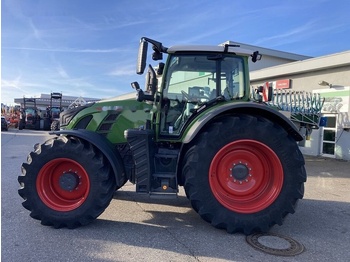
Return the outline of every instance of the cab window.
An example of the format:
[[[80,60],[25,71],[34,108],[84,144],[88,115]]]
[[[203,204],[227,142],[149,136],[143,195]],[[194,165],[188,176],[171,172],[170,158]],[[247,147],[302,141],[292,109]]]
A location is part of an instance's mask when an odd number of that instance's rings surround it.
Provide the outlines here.
[[[223,96],[226,100],[239,99],[244,96],[243,58],[230,55],[225,56],[220,59],[217,59],[211,55],[204,54],[202,55],[180,55],[169,57],[170,63],[165,76],[165,87],[163,91],[162,111],[161,120],[161,134],[179,135],[186,122],[193,113],[200,107],[211,100],[215,99],[219,96]]]

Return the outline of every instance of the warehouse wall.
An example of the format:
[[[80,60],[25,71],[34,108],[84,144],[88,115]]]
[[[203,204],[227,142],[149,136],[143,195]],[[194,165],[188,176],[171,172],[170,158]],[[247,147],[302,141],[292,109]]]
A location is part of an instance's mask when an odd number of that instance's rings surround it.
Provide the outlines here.
[[[326,102],[321,115],[332,114],[337,115],[337,120],[334,157],[338,159],[350,160],[350,108],[349,104],[350,98],[350,65],[341,66],[321,69],[312,71],[293,73],[285,72],[282,74],[263,79],[261,76],[265,69],[261,69],[258,74],[252,73],[251,86],[256,87],[262,85],[266,82],[273,82],[278,80],[287,79],[291,79],[291,88],[288,90],[295,91],[320,92],[322,97],[327,96],[334,96],[337,92],[342,94],[343,100],[338,103],[343,103],[340,110],[331,112],[329,108],[330,101]],[[317,130],[313,130],[311,135],[310,140],[305,141],[305,145],[300,147],[303,154],[316,156],[319,155],[323,155],[322,150],[323,135],[324,128],[322,127]],[[333,86],[319,86],[320,81],[326,81]],[[267,68],[266,71],[270,76],[273,68]],[[294,64],[300,63],[300,68],[303,68],[303,61],[295,62]],[[255,80],[253,75],[259,75],[259,79]],[[281,65],[282,68],[287,65]],[[275,67],[278,71],[278,66]]]

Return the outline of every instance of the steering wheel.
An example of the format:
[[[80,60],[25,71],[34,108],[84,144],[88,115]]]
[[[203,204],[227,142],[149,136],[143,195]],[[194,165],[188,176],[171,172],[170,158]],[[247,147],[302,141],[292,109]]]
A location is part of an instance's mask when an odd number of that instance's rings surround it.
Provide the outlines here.
[[[183,97],[188,103],[201,104],[201,103],[209,101],[209,98],[205,96],[191,96],[187,93],[185,91],[181,90],[181,94],[182,92]]]

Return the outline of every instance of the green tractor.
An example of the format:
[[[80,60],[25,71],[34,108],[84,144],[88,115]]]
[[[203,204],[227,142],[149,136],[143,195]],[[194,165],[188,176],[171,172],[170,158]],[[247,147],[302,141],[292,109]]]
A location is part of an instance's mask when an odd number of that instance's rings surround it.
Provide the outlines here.
[[[275,224],[281,225],[286,215],[294,212],[298,200],[303,197],[306,174],[303,157],[297,143],[303,139],[298,130],[288,118],[262,100],[264,89],[251,90],[249,81],[248,58],[255,62],[261,58],[260,53],[242,49],[237,45],[226,44],[218,46],[175,46],[167,48],[157,41],[144,37],[140,41],[137,69],[137,74],[143,74],[146,67],[148,44],[153,48],[152,60],[163,60],[163,54],[167,55],[166,63],[160,62],[156,67],[148,66],[144,92],[136,81],[131,84],[138,95],[119,97],[100,101],[64,111],[60,116],[60,130],[53,132],[56,136],[42,144],[36,144],[22,167],[22,174],[17,178],[20,184],[19,195],[24,199],[23,206],[30,211],[33,218],[40,220],[43,225],[73,228],[90,223],[106,209],[116,191],[129,181],[136,185],[136,192],[146,194],[154,198],[176,198],[181,185],[194,210],[206,221],[215,227],[225,229],[228,233],[241,232],[247,235],[257,231],[265,232]]]

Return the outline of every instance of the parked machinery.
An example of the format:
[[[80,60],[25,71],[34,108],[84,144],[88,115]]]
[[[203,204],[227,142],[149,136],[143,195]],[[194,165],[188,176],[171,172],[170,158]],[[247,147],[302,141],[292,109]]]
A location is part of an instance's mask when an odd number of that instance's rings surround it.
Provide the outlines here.
[[[39,115],[36,103],[36,98],[25,98],[24,96],[23,101],[23,106],[21,109],[20,120],[18,125],[19,129],[19,130],[26,129],[36,129],[36,130],[40,129],[40,115]]]
[[[50,128],[52,131],[59,130],[60,128],[60,124],[59,120],[60,114],[62,110],[62,93],[51,93],[50,100],[50,107],[48,111],[49,112],[50,124]],[[55,100],[55,104],[54,102]]]

